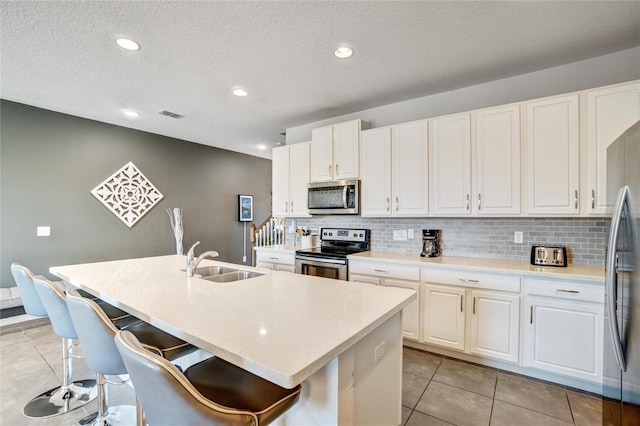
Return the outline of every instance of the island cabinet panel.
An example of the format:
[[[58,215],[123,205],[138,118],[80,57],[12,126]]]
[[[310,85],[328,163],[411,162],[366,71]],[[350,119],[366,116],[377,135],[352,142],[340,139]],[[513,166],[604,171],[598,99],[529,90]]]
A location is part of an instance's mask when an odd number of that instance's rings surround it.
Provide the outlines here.
[[[520,310],[520,296],[493,292],[471,290],[472,305],[470,335],[470,353],[516,363],[519,361]]]
[[[525,104],[525,167],[526,213],[530,215],[578,215],[579,209],[579,95],[572,95],[534,101]]]
[[[423,288],[424,299],[423,310],[423,341],[427,343],[462,351],[465,349],[465,312],[464,308],[465,290],[461,288],[428,284],[425,284]]]
[[[524,362],[526,366],[574,377],[584,380],[598,382],[602,381],[603,332],[604,314],[602,286],[582,284],[570,282],[528,279],[527,284],[527,295],[524,316],[525,347]]]
[[[606,185],[606,151],[609,145],[628,128],[640,119],[640,81],[628,83],[587,91],[587,144],[588,156],[587,193],[583,197],[588,203],[587,210],[589,214],[602,215],[606,213],[607,204]]]

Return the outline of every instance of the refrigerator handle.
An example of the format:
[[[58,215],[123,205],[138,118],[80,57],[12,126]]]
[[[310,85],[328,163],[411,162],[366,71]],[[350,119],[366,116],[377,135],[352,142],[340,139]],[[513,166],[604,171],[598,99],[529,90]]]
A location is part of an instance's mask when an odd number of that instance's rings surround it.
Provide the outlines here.
[[[616,312],[617,283],[616,270],[616,264],[617,246],[623,210],[628,200],[629,188],[627,185],[619,189],[618,193],[610,230],[605,268],[606,269],[605,282],[607,298],[607,309],[609,317],[609,323],[616,360],[618,365],[622,371],[626,371],[626,363],[622,347],[619,330],[618,319]]]

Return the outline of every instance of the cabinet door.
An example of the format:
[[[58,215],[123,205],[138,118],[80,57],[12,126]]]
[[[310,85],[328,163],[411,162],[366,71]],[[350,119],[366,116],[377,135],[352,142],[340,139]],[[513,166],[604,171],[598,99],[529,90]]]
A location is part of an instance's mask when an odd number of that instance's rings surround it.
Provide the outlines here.
[[[474,161],[475,169],[473,181],[474,185],[472,205],[474,213],[480,215],[519,215],[521,211],[520,179],[521,167],[520,109],[518,105],[480,111],[475,113],[475,126]]]
[[[423,216],[428,214],[428,167],[427,120],[422,120],[392,127],[392,188],[391,211],[394,216]]]
[[[451,286],[439,286],[425,283],[424,288],[423,321],[423,342],[431,344],[464,351],[465,312],[464,314],[464,298],[465,290],[461,288]]]
[[[430,145],[430,185],[431,209],[432,213],[442,215],[465,215],[471,213],[470,163],[471,159],[470,128],[470,114],[455,115],[431,120]]]
[[[290,173],[289,166],[289,147],[286,146],[272,149],[272,216],[287,216],[289,213],[289,177]]]
[[[588,183],[586,197],[588,201],[588,213],[602,215],[606,213],[606,164],[606,151],[609,145],[628,128],[640,119],[640,81],[630,84],[602,89],[588,92],[587,97]]]
[[[525,365],[596,382],[601,381],[602,377],[601,371],[603,344],[603,306],[574,303],[534,298],[529,298],[526,311],[525,340]]]
[[[333,181],[333,126],[328,126],[322,128],[312,129],[312,137],[310,153],[310,181],[313,182]]]
[[[361,216],[389,216],[391,213],[391,132],[390,128],[383,128],[363,132],[362,136],[361,157]]]
[[[471,290],[472,308],[470,339],[470,352],[479,355],[517,363],[519,355],[519,339],[520,297],[517,295]]]
[[[402,332],[404,337],[415,340],[419,339],[420,320],[419,317],[420,313],[419,294],[420,285],[417,283],[403,280],[389,279],[385,279],[383,285],[392,287],[407,288],[416,291],[419,297],[403,309],[402,313]]]
[[[558,98],[535,101],[526,104],[526,130],[525,134],[526,154],[526,187],[527,213],[532,215],[541,214],[554,214],[565,215],[578,214],[579,167],[579,113],[578,94]]]
[[[309,180],[309,158],[310,142],[294,144],[289,146],[289,157],[290,161],[289,166],[289,188],[290,200],[289,208],[290,216],[308,216],[308,203],[307,188]],[[274,163],[273,165],[274,169],[278,165]],[[275,187],[272,191],[275,191]]]
[[[359,119],[349,122],[338,124],[333,126],[333,153],[334,175],[335,180],[350,179],[357,179],[359,176],[359,156],[360,134],[361,123]]]

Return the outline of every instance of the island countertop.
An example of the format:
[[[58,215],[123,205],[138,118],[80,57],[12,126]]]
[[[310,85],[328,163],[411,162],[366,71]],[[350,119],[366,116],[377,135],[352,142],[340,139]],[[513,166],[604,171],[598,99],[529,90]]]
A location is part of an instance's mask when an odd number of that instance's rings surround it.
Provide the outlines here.
[[[196,277],[186,278],[184,256],[165,256],[51,267],[51,273],[154,325],[207,351],[283,387],[290,388],[296,386],[417,298],[412,290],[341,281],[204,260],[200,266],[224,265],[238,269],[264,272],[263,276],[227,283],[216,283]]]

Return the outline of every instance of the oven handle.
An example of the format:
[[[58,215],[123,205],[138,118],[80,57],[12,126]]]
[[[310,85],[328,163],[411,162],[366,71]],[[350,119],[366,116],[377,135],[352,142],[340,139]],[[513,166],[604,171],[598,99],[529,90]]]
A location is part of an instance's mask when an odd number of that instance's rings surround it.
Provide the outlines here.
[[[346,265],[346,260],[332,259],[327,259],[317,260],[319,258],[296,255],[295,258],[296,261],[300,260],[304,262],[313,266],[321,266],[328,263],[333,264]]]

